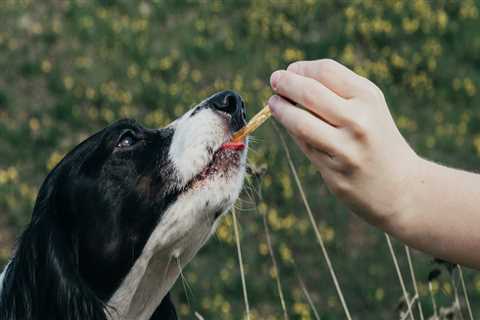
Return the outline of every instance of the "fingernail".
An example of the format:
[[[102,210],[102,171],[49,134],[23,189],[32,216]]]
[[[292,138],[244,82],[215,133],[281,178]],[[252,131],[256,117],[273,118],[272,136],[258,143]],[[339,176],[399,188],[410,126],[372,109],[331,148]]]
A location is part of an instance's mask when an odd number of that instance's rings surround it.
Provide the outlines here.
[[[278,95],[272,95],[274,96],[270,97],[267,103],[269,106],[271,111],[274,116],[278,114],[278,105],[280,101],[280,97],[276,96]]]
[[[281,71],[276,71],[271,75],[270,79],[270,83],[273,90],[276,91],[277,89],[277,84],[279,79],[281,75]]]

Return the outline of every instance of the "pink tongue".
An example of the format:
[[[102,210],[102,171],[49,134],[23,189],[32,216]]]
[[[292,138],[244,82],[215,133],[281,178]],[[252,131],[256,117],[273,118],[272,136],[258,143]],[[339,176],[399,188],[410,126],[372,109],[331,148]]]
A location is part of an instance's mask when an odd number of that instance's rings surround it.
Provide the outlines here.
[[[228,143],[224,143],[221,147],[223,149],[227,149],[231,150],[240,151],[245,149],[245,143],[241,142],[226,142]]]

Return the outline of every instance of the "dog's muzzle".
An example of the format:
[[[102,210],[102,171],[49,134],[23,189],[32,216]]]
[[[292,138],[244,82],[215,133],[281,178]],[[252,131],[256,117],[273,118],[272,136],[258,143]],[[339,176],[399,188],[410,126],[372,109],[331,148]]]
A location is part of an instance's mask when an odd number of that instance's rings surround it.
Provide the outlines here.
[[[226,90],[218,93],[208,98],[205,102],[216,110],[226,113],[230,115],[230,127],[232,132],[236,132],[246,125],[246,116],[245,105],[241,97],[236,92]]]

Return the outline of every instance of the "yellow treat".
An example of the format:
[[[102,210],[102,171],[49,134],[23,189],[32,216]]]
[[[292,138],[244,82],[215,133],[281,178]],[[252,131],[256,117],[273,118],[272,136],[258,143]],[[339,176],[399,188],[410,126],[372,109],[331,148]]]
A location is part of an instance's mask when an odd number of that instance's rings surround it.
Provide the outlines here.
[[[265,122],[271,115],[271,111],[268,105],[267,105],[250,120],[247,125],[238,131],[233,134],[231,141],[233,142],[237,142],[243,140],[244,138],[255,130]]]

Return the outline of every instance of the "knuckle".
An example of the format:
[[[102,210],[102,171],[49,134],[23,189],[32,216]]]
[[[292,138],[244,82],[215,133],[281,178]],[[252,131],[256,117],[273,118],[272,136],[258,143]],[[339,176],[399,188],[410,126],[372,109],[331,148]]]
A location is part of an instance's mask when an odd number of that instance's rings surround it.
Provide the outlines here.
[[[315,88],[312,87],[314,86],[308,85],[302,89],[302,99],[304,106],[308,107],[312,107],[316,104],[317,100],[315,92]]]
[[[319,66],[321,66],[323,68],[336,68],[338,66],[338,62],[332,59],[326,58],[327,59],[323,59],[319,60]]]
[[[347,154],[344,159],[343,164],[342,172],[350,176],[361,170],[363,161],[361,155],[357,150],[357,153],[353,147]]]
[[[360,77],[362,82],[363,82],[363,87],[368,96],[372,97],[376,99],[384,99],[384,96],[382,90],[375,84],[369,80],[363,77]]]
[[[343,67],[341,64],[334,60],[330,59],[323,59],[319,61],[319,71],[325,76],[333,75],[338,76],[338,72],[341,67]]]
[[[361,141],[366,141],[368,135],[367,135],[371,120],[369,116],[365,113],[361,113],[356,116],[354,120],[351,124],[351,132],[356,140]]]
[[[302,71],[302,66],[303,68],[304,61],[295,61],[297,62],[290,63],[287,68],[286,70],[292,72],[298,73]]]
[[[297,134],[299,138],[303,140],[307,140],[308,137],[309,139],[309,129],[304,125],[301,125],[297,126]]]
[[[348,195],[350,192],[350,185],[342,179],[336,179],[338,180],[334,181],[330,184],[330,188],[333,193],[340,197]]]
[[[367,92],[369,92],[373,89],[372,88],[373,83],[368,79],[362,76],[358,76],[359,82],[360,82],[363,89],[364,90]]]
[[[369,91],[371,96],[375,98],[376,99],[383,99],[383,94],[382,92],[374,83],[370,82]]]

